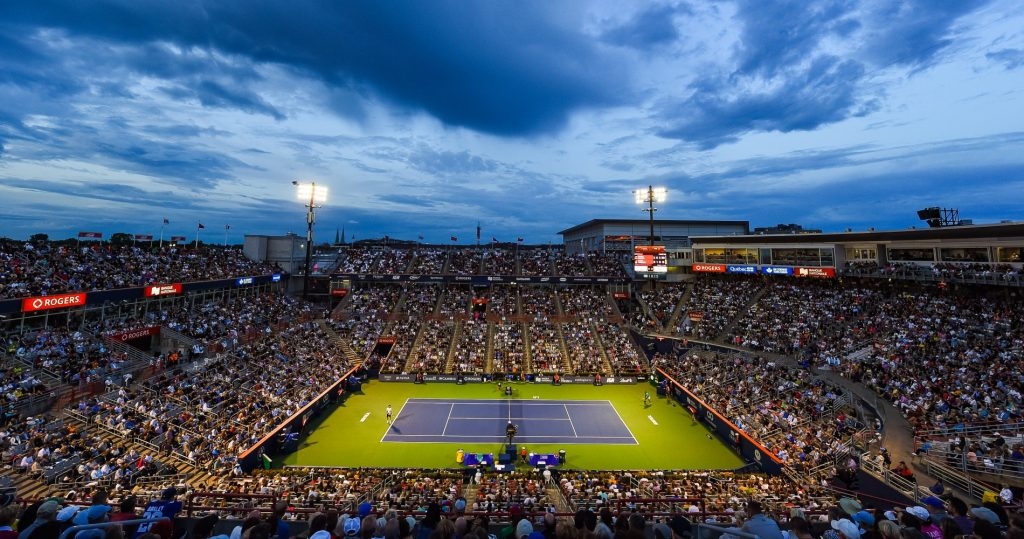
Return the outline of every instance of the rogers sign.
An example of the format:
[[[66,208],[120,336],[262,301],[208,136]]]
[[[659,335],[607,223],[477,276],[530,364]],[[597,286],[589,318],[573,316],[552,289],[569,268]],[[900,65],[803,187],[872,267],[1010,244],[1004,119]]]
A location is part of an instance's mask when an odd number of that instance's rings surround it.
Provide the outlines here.
[[[704,264],[696,263],[692,265],[692,271],[695,272],[724,273],[727,272],[726,265],[722,264]]]
[[[182,292],[182,286],[179,282],[174,284],[154,285],[146,286],[143,291],[145,297],[151,297],[169,295],[178,294]]]
[[[22,302],[22,312],[29,312],[59,308],[73,307],[85,305],[86,301],[86,293],[74,293],[70,294],[25,298]]]

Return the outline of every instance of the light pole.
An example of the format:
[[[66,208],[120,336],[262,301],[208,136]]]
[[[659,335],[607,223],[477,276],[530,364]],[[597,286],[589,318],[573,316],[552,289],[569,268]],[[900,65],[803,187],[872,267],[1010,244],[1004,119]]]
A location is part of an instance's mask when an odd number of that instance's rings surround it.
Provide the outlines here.
[[[313,245],[313,226],[315,222],[315,208],[321,207],[326,200],[327,196],[327,188],[324,186],[317,186],[316,182],[302,183],[293,180],[292,184],[297,186],[297,195],[299,200],[303,202],[307,209],[307,229],[305,261],[302,296],[303,300],[308,300],[308,296],[309,280],[311,268],[311,261]]]
[[[649,244],[652,248],[655,244],[654,237],[654,213],[658,210],[654,206],[655,202],[665,202],[667,191],[664,187],[655,188],[650,186],[646,189],[639,189],[634,191],[636,203],[641,204],[645,203],[649,206],[641,211],[649,212],[649,221],[650,225],[649,234]],[[652,292],[656,287],[656,274],[650,272],[649,276]],[[650,256],[656,256],[652,249]],[[651,271],[650,267],[647,271]]]
[[[646,189],[639,189],[634,191],[636,203],[641,204],[648,203],[648,208],[641,210],[649,213],[650,221],[649,245],[654,245],[654,213],[658,210],[654,206],[654,202],[665,202],[667,191],[664,187],[655,188],[650,186]]]

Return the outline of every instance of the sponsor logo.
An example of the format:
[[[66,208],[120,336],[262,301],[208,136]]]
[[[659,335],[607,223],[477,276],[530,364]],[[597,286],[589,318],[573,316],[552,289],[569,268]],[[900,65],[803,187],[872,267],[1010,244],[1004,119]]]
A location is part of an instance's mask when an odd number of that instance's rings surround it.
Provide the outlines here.
[[[22,312],[28,312],[85,305],[86,301],[86,293],[60,294],[59,295],[25,298],[22,300]]]
[[[830,278],[835,276],[835,272],[834,268],[828,267],[799,267],[795,269],[796,276],[807,277],[823,277]]]
[[[777,267],[767,266],[762,268],[762,273],[770,275],[791,275],[793,272],[793,268],[785,267]]]
[[[757,274],[757,266],[751,265],[742,265],[738,266],[727,266],[727,272],[730,273],[753,274]]]
[[[756,461],[760,463],[762,460],[763,455],[762,454],[759,449],[754,449],[753,455],[755,460]]]
[[[152,285],[148,286],[143,289],[144,296],[149,297],[154,297],[178,294],[182,292],[182,284],[178,283],[173,284],[157,285]]]
[[[252,285],[254,282],[254,277],[242,277],[244,278],[240,278],[236,281],[238,286]]]
[[[697,272],[701,272],[722,273],[726,272],[726,266],[723,264],[703,264],[699,263],[697,264],[693,264],[692,271]]]
[[[160,332],[160,326],[154,326],[152,327],[129,331],[122,333],[110,336],[111,339],[123,342],[149,336],[161,333]]]
[[[271,281],[274,282],[279,282],[281,279],[281,274],[273,274],[271,277]]]

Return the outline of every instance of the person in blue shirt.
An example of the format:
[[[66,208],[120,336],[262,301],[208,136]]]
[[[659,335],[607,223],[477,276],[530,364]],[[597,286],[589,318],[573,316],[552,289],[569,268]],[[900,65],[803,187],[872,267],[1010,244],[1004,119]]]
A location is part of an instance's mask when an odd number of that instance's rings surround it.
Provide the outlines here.
[[[761,504],[755,500],[751,500],[746,504],[746,509],[749,516],[747,520],[742,524],[741,530],[744,532],[757,535],[761,539],[783,539],[783,535],[777,522],[763,514],[763,510]]]
[[[162,492],[161,499],[152,501],[147,505],[142,518],[156,518],[167,517],[172,521],[182,508],[182,502],[175,500],[177,493],[176,487],[169,487]],[[141,523],[131,539],[137,539],[146,533],[151,531],[154,523]]]

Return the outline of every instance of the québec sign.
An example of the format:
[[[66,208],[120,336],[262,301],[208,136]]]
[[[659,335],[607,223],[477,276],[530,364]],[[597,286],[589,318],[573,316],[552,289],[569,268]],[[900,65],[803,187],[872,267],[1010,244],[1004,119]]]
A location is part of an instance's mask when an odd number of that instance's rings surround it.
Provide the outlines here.
[[[36,297],[24,298],[22,304],[22,312],[30,312],[60,308],[83,306],[86,302],[86,293],[72,293],[59,295]]]

